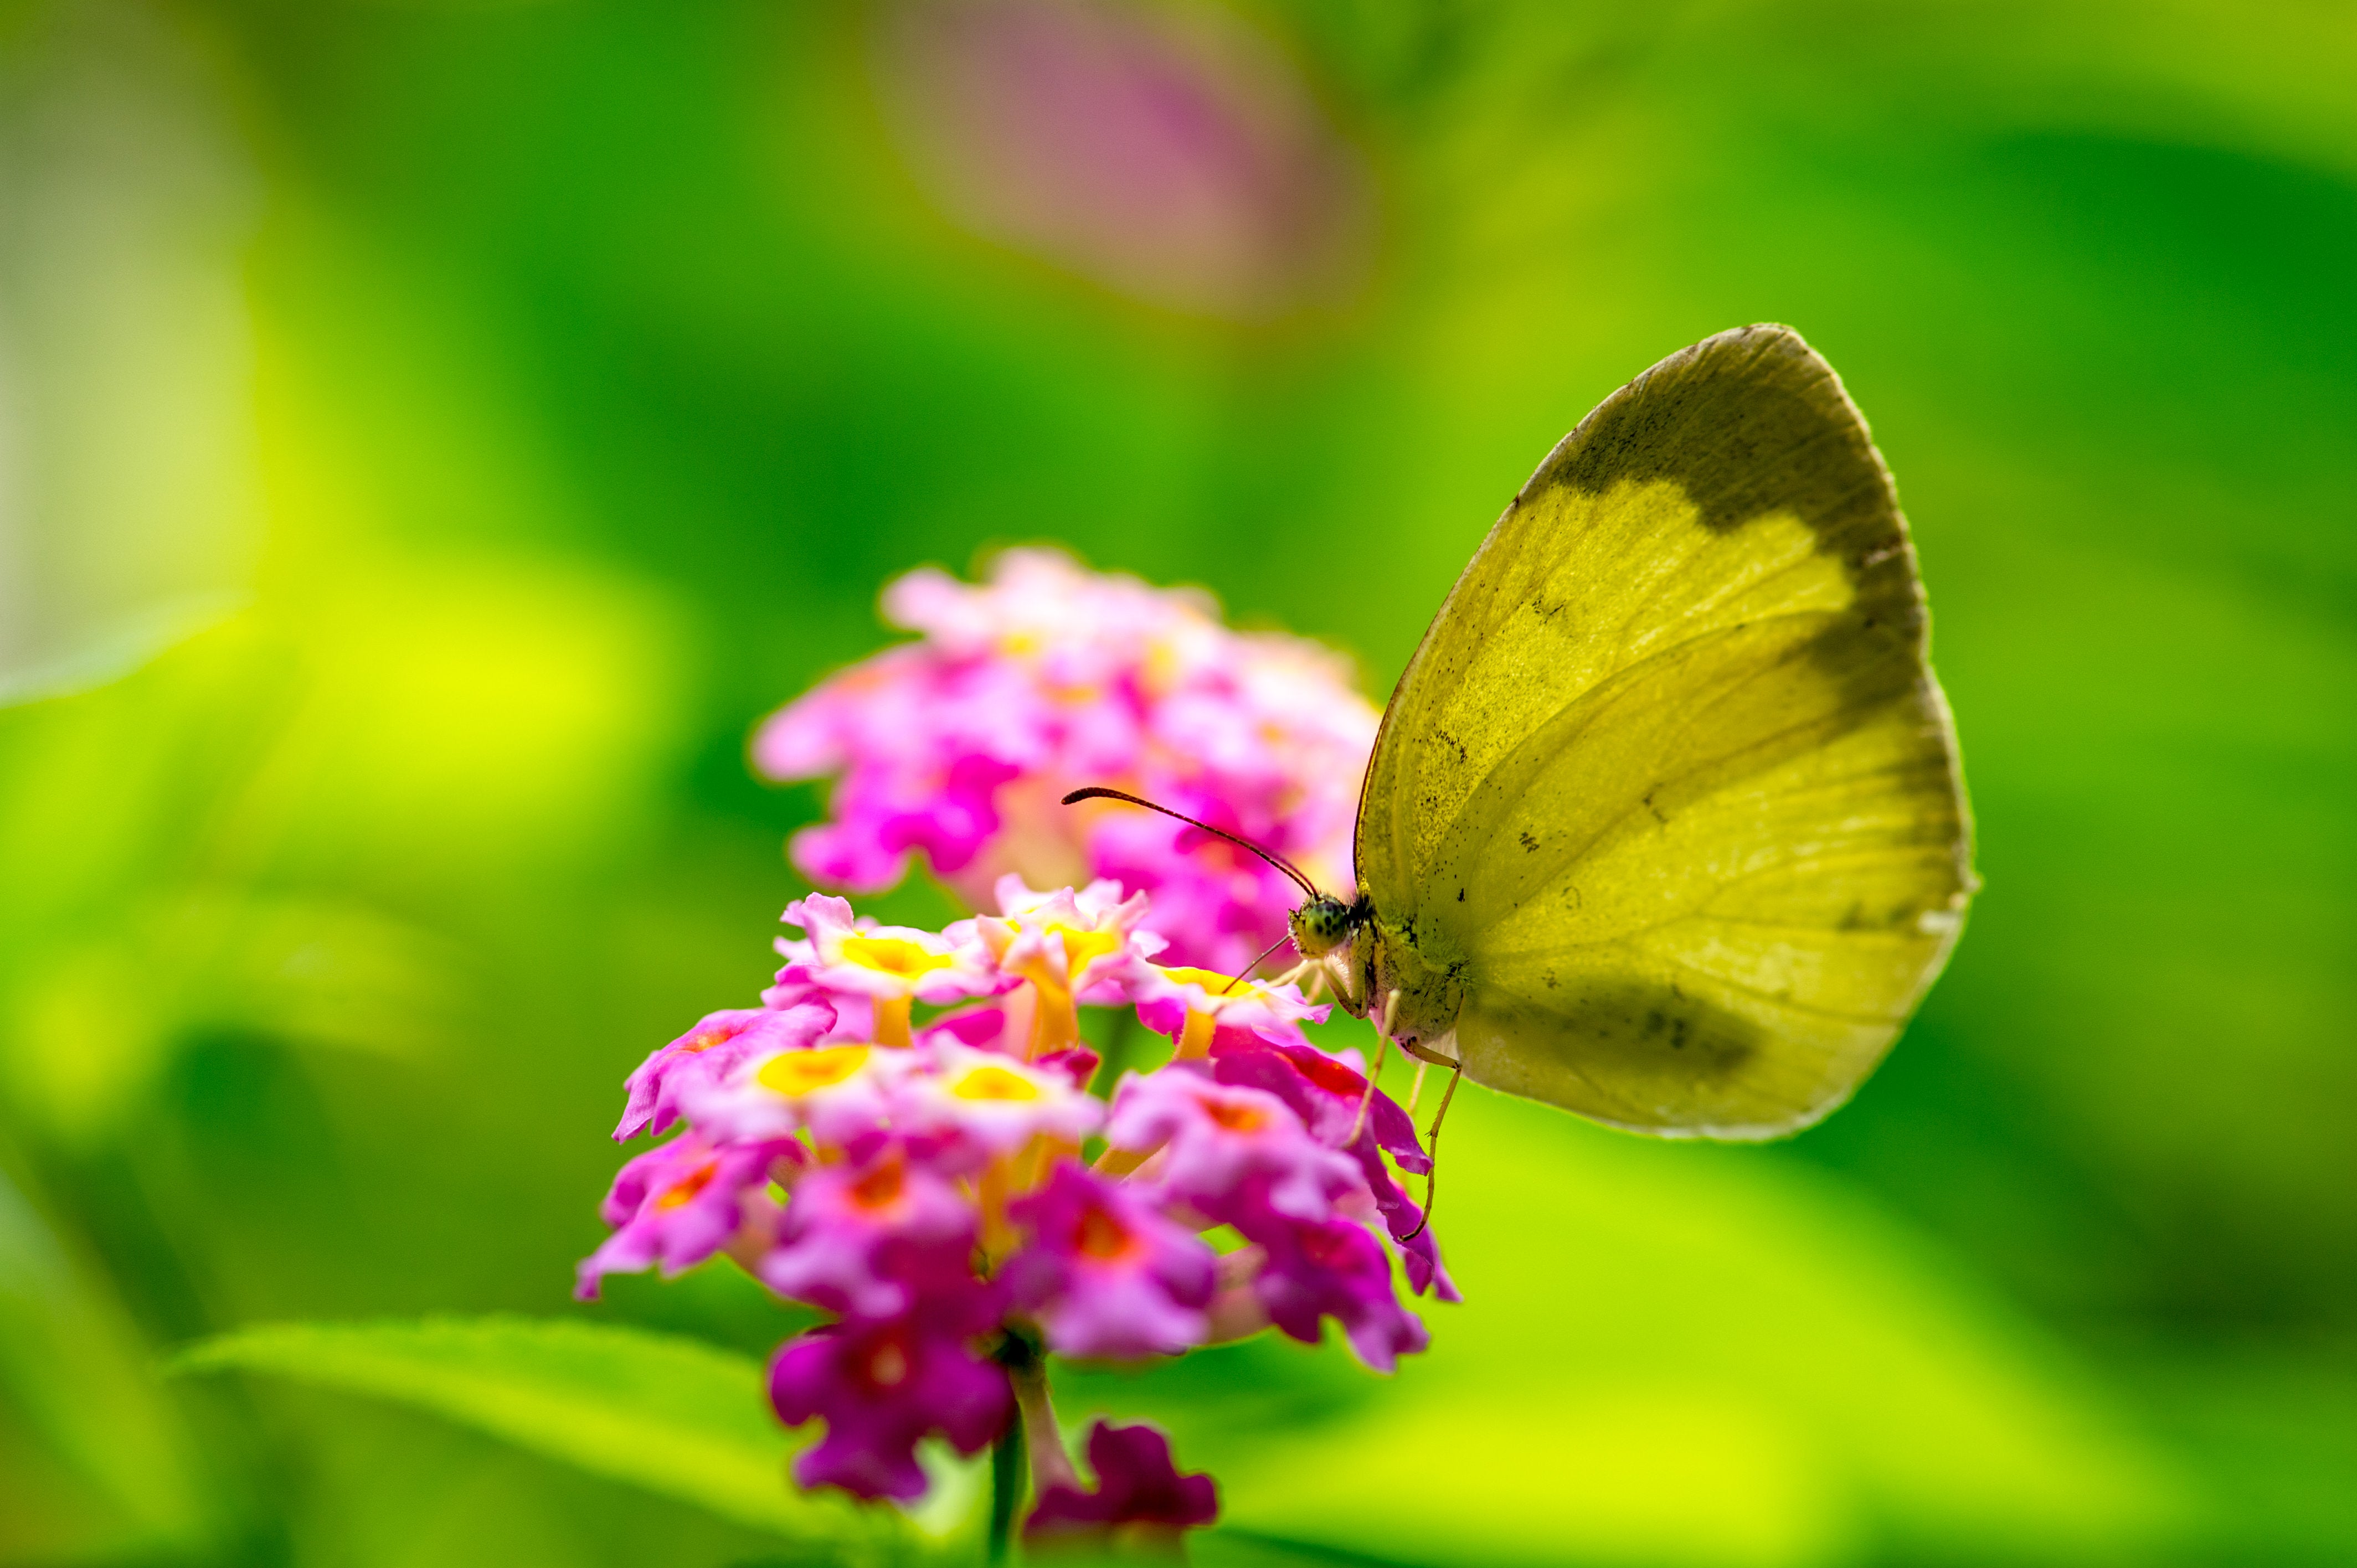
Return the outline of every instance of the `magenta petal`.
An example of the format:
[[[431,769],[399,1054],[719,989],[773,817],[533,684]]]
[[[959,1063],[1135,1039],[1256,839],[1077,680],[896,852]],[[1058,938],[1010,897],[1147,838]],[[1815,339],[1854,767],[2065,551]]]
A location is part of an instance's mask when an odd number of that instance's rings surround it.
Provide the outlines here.
[[[1398,1355],[1422,1350],[1429,1339],[1424,1325],[1395,1300],[1389,1260],[1381,1243],[1360,1225],[1345,1219],[1303,1223],[1271,1215],[1244,1230],[1267,1254],[1253,1285],[1272,1322],[1290,1337],[1312,1345],[1318,1341],[1321,1318],[1334,1316],[1361,1360],[1377,1371],[1393,1371]]]
[[[675,1274],[705,1260],[730,1241],[746,1224],[748,1211],[772,1207],[759,1193],[779,1163],[801,1158],[799,1146],[782,1141],[715,1146],[691,1133],[630,1160],[618,1175],[601,1211],[615,1233],[579,1266],[576,1295],[581,1299],[595,1299],[604,1274],[641,1271],[659,1262],[666,1274]]]
[[[1102,1058],[1096,1051],[1083,1046],[1047,1053],[1037,1058],[1033,1065],[1061,1073],[1076,1090],[1086,1090],[1094,1077]]]
[[[1093,1491],[1061,1484],[1045,1487],[1025,1529],[1026,1537],[1072,1537],[1111,1530],[1124,1525],[1160,1526],[1175,1530],[1209,1525],[1218,1517],[1216,1487],[1209,1475],[1180,1475],[1176,1471],[1166,1434],[1145,1423],[1116,1427],[1100,1420],[1092,1426],[1087,1444],[1088,1457],[1098,1482]]]
[[[698,1087],[719,1082],[745,1060],[779,1050],[803,1048],[821,1039],[836,1022],[836,1008],[823,997],[805,993],[758,1009],[727,1010],[710,1014],[677,1038],[652,1053],[625,1083],[629,1102],[614,1137],[622,1142],[647,1129],[661,1136],[677,1120],[683,1097]]]
[[[877,1322],[852,1320],[811,1331],[782,1347],[771,1362],[769,1394],[780,1420],[792,1426],[821,1418],[828,1429],[795,1463],[795,1477],[805,1487],[834,1486],[865,1498],[915,1499],[928,1484],[914,1451],[923,1437],[937,1431],[963,1452],[976,1453],[1004,1431],[1014,1406],[1005,1370],[970,1351],[971,1303],[923,1304],[905,1316]]]

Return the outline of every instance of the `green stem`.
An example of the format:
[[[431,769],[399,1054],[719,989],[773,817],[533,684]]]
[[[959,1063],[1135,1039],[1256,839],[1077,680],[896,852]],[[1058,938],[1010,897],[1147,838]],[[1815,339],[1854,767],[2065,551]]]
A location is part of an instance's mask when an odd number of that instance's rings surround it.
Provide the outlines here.
[[[1034,1335],[1010,1324],[993,1351],[993,1357],[1006,1371],[1016,1402],[1006,1429],[993,1444],[991,1512],[986,1544],[986,1561],[995,1567],[1008,1561],[1017,1516],[1029,1484],[1032,1466],[1027,1438],[1037,1439],[1036,1426],[1046,1408],[1043,1401],[1029,1395],[1033,1383],[1044,1387],[1041,1376],[1042,1349]],[[1057,1442],[1052,1413],[1045,1414],[1049,1440]],[[1043,1472],[1042,1485],[1055,1477]]]
[[[1013,1530],[1027,1477],[1024,1423],[1019,1409],[1011,1415],[1007,1427],[992,1446],[991,1509],[986,1551],[986,1561],[993,1566],[1005,1563],[1008,1558]]]

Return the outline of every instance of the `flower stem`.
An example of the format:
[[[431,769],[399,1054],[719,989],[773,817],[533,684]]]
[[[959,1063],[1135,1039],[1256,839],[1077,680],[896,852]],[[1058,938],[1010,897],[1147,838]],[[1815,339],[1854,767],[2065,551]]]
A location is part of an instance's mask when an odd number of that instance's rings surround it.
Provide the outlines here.
[[[1008,1559],[1014,1525],[1026,1481],[1025,1423],[1018,1410],[992,1447],[991,1507],[985,1559],[992,1565],[1004,1564]]]
[[[1027,1439],[1028,1462],[1037,1491],[1057,1485],[1071,1487],[1078,1485],[1077,1475],[1063,1444],[1062,1436],[1049,1400],[1043,1362],[1036,1358],[1025,1365],[1010,1369],[1021,1420]]]
[[[1032,1334],[1011,1325],[992,1354],[1008,1374],[1017,1407],[993,1448],[991,1515],[987,1542],[987,1562],[995,1565],[1007,1562],[1016,1520],[1028,1480],[1031,1490],[1078,1484],[1076,1475],[1064,1447],[1047,1390],[1043,1348]]]

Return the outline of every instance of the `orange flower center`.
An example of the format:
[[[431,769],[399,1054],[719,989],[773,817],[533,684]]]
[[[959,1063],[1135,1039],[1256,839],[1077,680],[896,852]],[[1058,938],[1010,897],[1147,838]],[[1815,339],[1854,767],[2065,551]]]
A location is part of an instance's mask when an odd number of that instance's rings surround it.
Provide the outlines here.
[[[1135,1237],[1119,1219],[1102,1207],[1092,1206],[1081,1216],[1076,1244],[1080,1253],[1092,1260],[1108,1262],[1119,1258],[1133,1249]]]
[[[894,1159],[887,1162],[852,1186],[850,1195],[855,1204],[866,1208],[878,1209],[889,1207],[899,1199],[904,1188],[904,1167],[899,1160]]]
[[[907,1351],[898,1341],[888,1339],[871,1351],[867,1365],[868,1380],[877,1387],[888,1389],[896,1387],[907,1379],[910,1369]]]
[[[1209,1100],[1202,1102],[1206,1112],[1213,1122],[1225,1130],[1239,1133],[1253,1133],[1262,1130],[1267,1123],[1266,1113],[1263,1108],[1252,1104],[1222,1100]]]
[[[716,1160],[706,1160],[664,1191],[657,1199],[657,1209],[668,1210],[682,1207],[691,1201],[710,1185],[716,1173]]]

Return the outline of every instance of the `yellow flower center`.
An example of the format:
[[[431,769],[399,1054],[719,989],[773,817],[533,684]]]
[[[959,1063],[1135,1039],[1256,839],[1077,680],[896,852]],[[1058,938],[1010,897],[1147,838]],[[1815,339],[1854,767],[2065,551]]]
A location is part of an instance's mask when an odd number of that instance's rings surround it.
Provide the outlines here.
[[[917,943],[903,939],[853,936],[844,939],[839,950],[845,961],[904,979],[914,979],[934,971],[950,967],[953,961],[952,955],[931,952]]]
[[[1116,950],[1121,944],[1123,933],[1118,930],[1089,930],[1059,924],[1049,929],[1061,936],[1069,974],[1076,976],[1096,960]]]
[[[951,1093],[963,1100],[1000,1102],[1020,1102],[1037,1100],[1040,1093],[1039,1087],[1027,1078],[1006,1069],[994,1066],[985,1066],[968,1071],[952,1086]]]
[[[1249,978],[1241,978],[1189,966],[1165,966],[1164,972],[1178,984],[1199,984],[1204,989],[1213,1005],[1262,994],[1262,988]]]
[[[768,1062],[758,1071],[758,1081],[766,1088],[791,1099],[843,1082],[859,1071],[866,1061],[870,1047],[864,1045],[845,1045],[784,1053]]]

